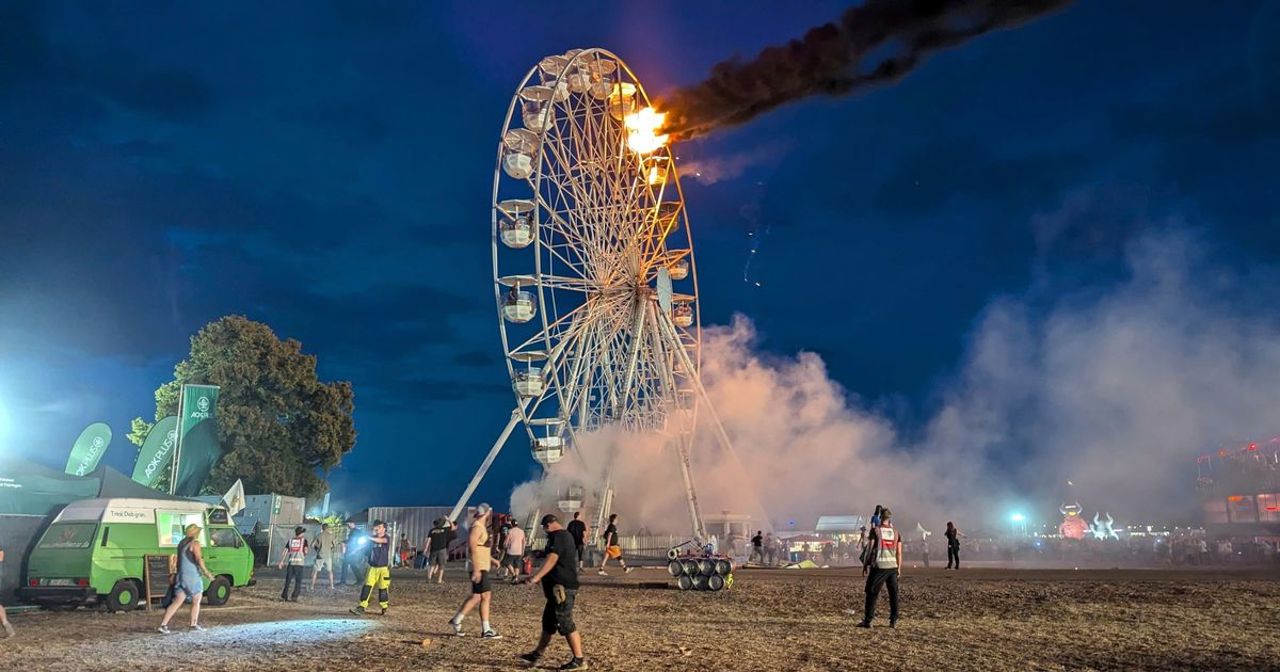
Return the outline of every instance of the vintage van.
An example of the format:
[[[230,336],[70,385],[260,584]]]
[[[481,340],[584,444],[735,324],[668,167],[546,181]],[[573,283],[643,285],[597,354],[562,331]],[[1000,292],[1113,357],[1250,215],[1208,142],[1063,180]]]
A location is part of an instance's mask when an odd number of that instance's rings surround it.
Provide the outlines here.
[[[225,508],[190,500],[116,498],[79,500],[68,505],[53,520],[29,556],[25,582],[18,594],[23,600],[49,606],[72,606],[82,604],[105,604],[112,612],[142,607],[144,596],[144,557],[148,555],[175,555],[186,526],[194,522],[202,527],[200,539],[205,565],[215,578],[206,582],[205,603],[218,606],[227,602],[234,587],[250,585],[253,579],[253,552],[236,529]]]

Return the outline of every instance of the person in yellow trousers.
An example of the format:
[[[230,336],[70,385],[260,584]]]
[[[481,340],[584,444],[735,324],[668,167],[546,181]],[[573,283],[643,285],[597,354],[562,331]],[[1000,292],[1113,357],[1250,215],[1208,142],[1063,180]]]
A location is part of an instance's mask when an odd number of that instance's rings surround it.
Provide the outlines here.
[[[386,533],[386,524],[377,519],[373,524],[369,539],[370,547],[368,559],[368,567],[358,606],[351,609],[351,613],[358,615],[365,614],[370,602],[374,588],[377,587],[379,594],[379,603],[382,615],[386,615],[389,607],[390,566],[390,540]]]

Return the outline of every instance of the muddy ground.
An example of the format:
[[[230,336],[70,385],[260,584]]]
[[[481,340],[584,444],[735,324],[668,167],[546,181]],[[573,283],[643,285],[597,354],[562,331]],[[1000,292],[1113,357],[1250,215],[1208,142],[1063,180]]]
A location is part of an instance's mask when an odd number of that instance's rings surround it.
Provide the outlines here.
[[[853,570],[741,570],[731,592],[686,594],[669,587],[665,570],[640,570],[627,577],[585,577],[576,612],[592,670],[1092,670],[1280,670],[1280,571],[1067,570],[905,570],[902,579],[903,617],[896,630],[888,629],[885,597],[875,629],[861,631],[843,609],[862,607],[862,583]],[[279,602],[279,573],[263,571],[256,586],[239,591],[225,607],[207,609],[202,619],[209,631],[162,636],[155,632],[159,613],[108,614],[99,610],[14,614],[19,637],[0,642],[0,670],[446,670],[523,669],[515,655],[533,648],[543,599],[538,588],[502,585],[495,587],[493,625],[506,637],[497,641],[480,641],[478,616],[466,620],[467,638],[454,638],[445,623],[469,589],[459,568],[441,585],[427,585],[421,572],[395,572],[389,616],[353,617],[356,588],[304,592],[300,604]],[[568,658],[563,640],[557,640],[542,665],[553,668]],[[185,608],[174,623],[187,624]]]

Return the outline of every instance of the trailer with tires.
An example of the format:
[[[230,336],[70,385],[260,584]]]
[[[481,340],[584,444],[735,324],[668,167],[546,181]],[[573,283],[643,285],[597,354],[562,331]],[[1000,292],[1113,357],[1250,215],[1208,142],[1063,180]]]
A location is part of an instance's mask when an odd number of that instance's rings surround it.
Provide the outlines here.
[[[224,508],[191,500],[118,498],[79,500],[68,505],[54,519],[29,555],[24,586],[17,591],[24,601],[51,607],[103,604],[112,612],[144,607],[146,556],[174,555],[189,523],[201,526],[199,539],[206,568],[215,577],[206,584],[205,603],[217,606],[229,601],[233,588],[247,586],[253,581],[253,554]]]
[[[733,561],[727,556],[716,553],[713,546],[689,541],[668,550],[668,573],[675,579],[677,587],[683,591],[704,591],[715,592],[733,587]]]

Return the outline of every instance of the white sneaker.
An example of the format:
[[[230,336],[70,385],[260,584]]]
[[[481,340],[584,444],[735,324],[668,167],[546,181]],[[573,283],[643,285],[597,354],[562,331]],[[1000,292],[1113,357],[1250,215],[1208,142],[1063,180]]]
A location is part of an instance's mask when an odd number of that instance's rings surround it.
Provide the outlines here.
[[[628,567],[624,569],[624,574],[630,574],[636,568],[632,567]]]
[[[502,636],[493,629],[491,628],[482,633],[482,638],[491,640],[502,639]]]
[[[608,576],[607,572],[603,570],[599,570],[597,573],[601,576]]]
[[[166,625],[161,624],[157,629],[158,632],[162,634],[167,635],[173,634],[173,631]]]
[[[193,624],[189,626],[189,630],[195,632],[202,632],[207,630],[207,628],[201,625],[197,624]]]
[[[463,631],[461,623],[458,623],[451,620],[449,623],[453,630],[455,636],[461,637],[466,635]]]

